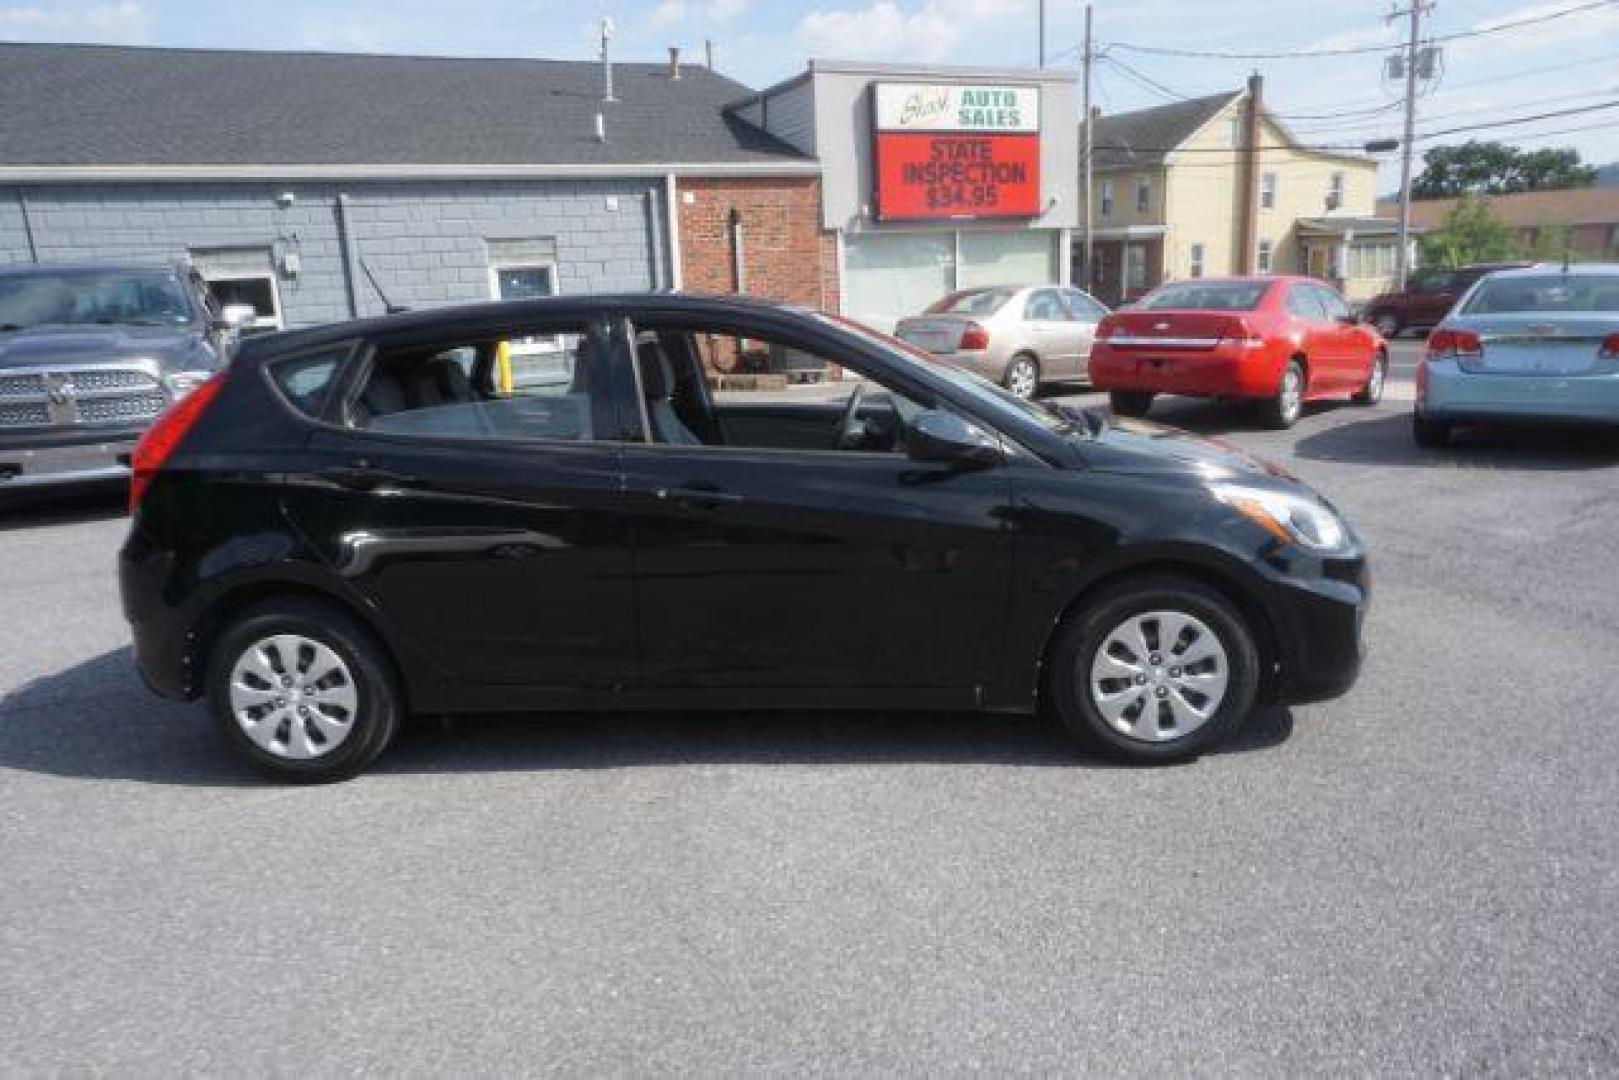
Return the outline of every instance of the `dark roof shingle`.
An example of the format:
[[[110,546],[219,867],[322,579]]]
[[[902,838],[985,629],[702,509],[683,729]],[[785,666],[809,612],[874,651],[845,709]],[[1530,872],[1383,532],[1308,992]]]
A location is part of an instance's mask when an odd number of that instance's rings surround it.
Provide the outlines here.
[[[55,166],[158,165],[241,165],[698,164],[809,160],[776,138],[725,114],[724,106],[749,92],[745,86],[698,66],[685,67],[680,81],[671,81],[663,64],[615,64],[616,103],[602,103],[602,71],[599,62],[514,59],[466,59],[348,54],[186,50],[74,45],[0,44],[0,165]],[[605,113],[606,142],[594,138],[594,116]]]
[[[1098,169],[1160,165],[1167,153],[1189,137],[1242,93],[1233,91],[1110,116],[1105,114],[1096,121],[1093,137],[1093,166]]]

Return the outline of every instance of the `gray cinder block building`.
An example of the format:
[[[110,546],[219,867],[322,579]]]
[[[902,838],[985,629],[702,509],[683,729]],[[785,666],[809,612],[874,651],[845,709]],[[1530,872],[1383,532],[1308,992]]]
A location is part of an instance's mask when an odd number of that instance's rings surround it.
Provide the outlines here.
[[[680,183],[705,178],[819,178],[819,166],[809,155],[726,112],[748,89],[703,67],[615,64],[610,102],[600,63],[0,44],[0,262],[150,262],[190,258],[223,302],[252,302],[263,327],[290,327],[382,312],[388,303],[410,306],[576,291],[637,290],[681,285]]]

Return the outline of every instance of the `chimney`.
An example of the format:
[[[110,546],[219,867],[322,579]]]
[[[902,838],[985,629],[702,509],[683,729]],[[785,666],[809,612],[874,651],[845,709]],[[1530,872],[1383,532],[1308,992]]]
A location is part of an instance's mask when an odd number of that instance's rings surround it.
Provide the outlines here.
[[[1263,77],[1256,71],[1248,80],[1242,127],[1242,152],[1239,157],[1239,189],[1242,201],[1239,214],[1241,245],[1236,267],[1239,274],[1255,274],[1258,234],[1258,213],[1260,178],[1261,119],[1263,108]]]
[[[713,39],[705,39],[705,66],[709,71],[713,71],[715,66],[715,49]]]
[[[605,122],[603,113],[598,111],[595,115],[594,120],[594,136],[597,142],[606,142]]]
[[[1103,111],[1100,105],[1096,105],[1092,104],[1090,111],[1090,120],[1095,121],[1101,119]]]
[[[680,47],[672,46],[668,48],[669,56],[669,77],[672,81],[681,79],[680,54]]]

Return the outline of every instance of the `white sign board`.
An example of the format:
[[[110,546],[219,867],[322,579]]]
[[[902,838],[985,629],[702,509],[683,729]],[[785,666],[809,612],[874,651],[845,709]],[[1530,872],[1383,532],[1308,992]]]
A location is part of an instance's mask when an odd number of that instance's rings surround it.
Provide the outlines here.
[[[1040,90],[1036,87],[952,84],[880,83],[875,86],[875,122],[878,131],[1039,133]]]

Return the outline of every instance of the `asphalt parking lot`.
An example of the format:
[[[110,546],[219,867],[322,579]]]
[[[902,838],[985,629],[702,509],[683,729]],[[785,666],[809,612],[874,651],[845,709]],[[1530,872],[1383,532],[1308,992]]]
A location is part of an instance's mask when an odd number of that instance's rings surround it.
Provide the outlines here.
[[[1302,1073],[1611,1074],[1619,1070],[1619,653],[1619,435],[1596,432],[1482,432],[1449,451],[1417,451],[1407,433],[1413,343],[1403,343],[1383,406],[1315,408],[1293,432],[1265,432],[1244,409],[1170,401],[1155,416],[1274,456],[1327,493],[1353,520],[1373,551],[1376,592],[1364,679],[1344,700],[1260,714],[1227,750],[1182,767],[1129,769],[1077,758],[1038,725],[958,717],[704,716],[487,722],[410,730],[369,775],[342,785],[303,790],[261,784],[213,737],[200,710],[149,698],[130,669],[111,561],[124,529],[116,498],[0,515],[0,1072],[553,1072],[573,1074],[1042,1073],[1298,1075]]]

